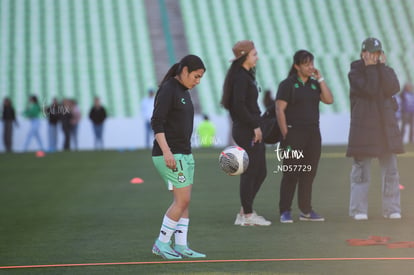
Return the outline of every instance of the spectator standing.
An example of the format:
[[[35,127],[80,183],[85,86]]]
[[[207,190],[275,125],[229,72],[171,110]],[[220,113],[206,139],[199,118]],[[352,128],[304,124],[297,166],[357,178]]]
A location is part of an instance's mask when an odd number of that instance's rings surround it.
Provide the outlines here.
[[[154,106],[154,94],[155,94],[153,89],[149,89],[148,92],[148,96],[143,99],[141,103],[141,114],[144,121],[145,133],[145,146],[146,148],[150,148],[151,144],[150,143],[153,138],[153,132],[151,126],[151,117],[153,112]]]
[[[64,140],[63,149],[66,151],[70,151],[71,147],[71,130],[72,126],[71,122],[72,118],[72,113],[71,106],[72,108],[71,100],[69,99],[63,99],[62,109],[60,113],[60,117],[62,122],[62,128],[64,135]]]
[[[103,149],[104,145],[103,138],[104,122],[107,118],[107,114],[105,109],[101,104],[100,98],[99,97],[95,97],[94,102],[94,104],[90,111],[89,116],[93,124],[93,128],[95,139],[95,149]]]
[[[39,103],[38,102],[37,96],[33,95],[29,97],[29,103],[24,112],[24,116],[29,119],[30,123],[30,128],[26,138],[26,140],[24,144],[24,151],[27,151],[31,140],[35,138],[38,144],[41,151],[44,151],[43,143],[42,142],[39,131],[40,127],[40,118],[42,111]]]
[[[73,149],[76,150],[78,150],[78,129],[79,123],[81,119],[81,113],[78,105],[76,100],[71,100],[71,115],[72,113],[70,124],[71,122],[71,131],[70,129],[71,136],[70,140],[73,145]]]
[[[411,83],[406,83],[401,93],[400,92],[401,122],[401,134],[403,139],[404,139],[405,133],[406,128],[408,127],[408,141],[409,143],[413,143],[414,135],[413,137],[414,109],[414,96],[413,87]]]
[[[15,110],[10,99],[9,98],[5,98],[3,102],[2,118],[4,127],[3,134],[3,140],[6,152],[12,152],[12,144],[13,128],[13,124],[14,122],[17,126],[16,114],[15,116]]]
[[[197,130],[196,130],[199,141],[200,146],[203,147],[210,147],[214,145],[214,144],[216,129],[215,125],[210,121],[208,115],[203,115],[203,121],[198,125]]]
[[[353,162],[350,177],[350,196],[349,215],[358,221],[368,219],[368,194],[371,178],[371,160],[378,157],[381,168],[382,188],[382,214],[385,218],[394,219],[401,219],[401,213],[399,179],[396,154],[404,152],[401,135],[395,113],[398,107],[393,97],[400,89],[399,81],[393,69],[386,65],[386,56],[382,49],[382,43],[376,38],[368,38],[362,42],[360,59],[352,62],[348,76],[350,85],[351,116],[348,147],[346,155],[353,158]]]
[[[48,119],[48,131],[49,145],[48,152],[54,152],[57,150],[57,146],[58,130],[57,131],[59,120],[60,120],[59,107],[60,107],[57,98],[53,98],[52,103],[47,109],[46,112]]]

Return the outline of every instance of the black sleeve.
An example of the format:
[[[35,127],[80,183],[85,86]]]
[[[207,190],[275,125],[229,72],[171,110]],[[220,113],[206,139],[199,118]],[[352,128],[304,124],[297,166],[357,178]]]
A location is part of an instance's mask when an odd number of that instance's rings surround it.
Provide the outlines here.
[[[170,90],[165,88],[160,88],[156,95],[154,102],[154,106],[153,113],[151,120],[151,125],[154,132],[154,134],[165,132],[164,129],[164,124],[167,119],[167,117],[171,107],[171,103],[173,98],[173,91]]]
[[[397,77],[393,69],[389,67],[384,64],[380,64],[378,69],[379,69],[380,78],[382,90],[384,93],[385,97],[391,97],[397,93],[398,93],[400,89],[400,85]]]
[[[293,88],[293,84],[291,80],[286,79],[279,84],[278,90],[276,96],[276,100],[282,100],[287,102],[288,104],[291,103],[291,93]]]

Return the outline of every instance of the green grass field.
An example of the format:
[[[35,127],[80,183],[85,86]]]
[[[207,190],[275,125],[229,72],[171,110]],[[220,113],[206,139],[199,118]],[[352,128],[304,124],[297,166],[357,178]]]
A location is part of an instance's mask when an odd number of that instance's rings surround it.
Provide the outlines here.
[[[163,214],[171,202],[171,194],[167,192],[152,164],[150,151],[143,150],[130,152],[79,152],[50,154],[43,158],[37,158],[32,154],[0,154],[0,267],[13,266],[66,264],[119,263],[125,264],[0,269],[1,274],[287,274],[411,274],[414,269],[414,260],[396,258],[414,258],[414,248],[403,248],[393,249],[382,246],[355,247],[347,245],[346,240],[352,238],[366,238],[371,235],[388,236],[394,241],[414,241],[414,191],[412,179],[414,172],[414,147],[407,147],[407,153],[399,157],[401,182],[406,188],[402,192],[403,219],[399,221],[384,220],[381,215],[381,203],[378,162],[373,163],[369,221],[357,223],[348,217],[349,179],[351,160],[344,157],[345,147],[324,147],[317,177],[314,187],[313,204],[316,211],[325,216],[326,222],[298,222],[283,225],[278,222],[278,205],[280,173],[272,173],[278,163],[270,146],[267,151],[268,176],[255,202],[255,210],[274,222],[270,227],[251,227],[245,228],[233,225],[235,216],[240,207],[238,191],[238,177],[226,176],[218,167],[219,149],[200,149],[193,151],[196,162],[196,181],[193,189],[189,238],[191,247],[207,254],[207,262],[188,263],[186,259],[178,263],[171,263],[151,254],[151,247],[158,233]],[[141,184],[129,184],[132,177],[140,177],[145,181]],[[299,213],[295,199],[293,213],[296,220]],[[266,261],[236,261],[270,259]]]

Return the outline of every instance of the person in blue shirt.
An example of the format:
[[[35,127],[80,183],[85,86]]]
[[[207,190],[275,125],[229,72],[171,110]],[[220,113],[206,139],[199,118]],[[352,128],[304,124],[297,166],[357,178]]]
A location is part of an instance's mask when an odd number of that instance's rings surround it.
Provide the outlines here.
[[[403,140],[406,132],[406,128],[408,127],[408,141],[409,143],[413,143],[414,139],[414,130],[413,132],[414,124],[413,126],[414,120],[414,96],[413,87],[411,83],[406,83],[404,86],[402,91],[399,96],[400,96],[400,104],[401,111],[400,109],[401,119],[401,133]]]

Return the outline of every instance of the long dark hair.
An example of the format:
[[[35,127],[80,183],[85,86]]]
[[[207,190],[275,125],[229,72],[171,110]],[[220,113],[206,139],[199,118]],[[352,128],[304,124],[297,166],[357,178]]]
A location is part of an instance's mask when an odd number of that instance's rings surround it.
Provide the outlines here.
[[[314,60],[314,58],[313,54],[308,51],[304,50],[298,50],[295,54],[293,58],[293,63],[289,72],[288,77],[290,77],[293,75],[297,75],[297,71],[294,65],[300,65]]]
[[[224,82],[223,87],[223,92],[221,102],[222,106],[226,109],[229,110],[231,101],[233,84],[233,79],[236,72],[241,69],[242,65],[245,61],[247,58],[247,54],[233,61],[230,67],[227,72]]]
[[[204,64],[200,57],[199,57],[195,55],[187,55],[180,60],[180,62],[174,64],[168,71],[159,85],[160,87],[167,80],[172,77],[174,77],[181,74],[182,71],[184,67],[188,67],[188,72],[190,73],[197,70],[202,69],[206,71],[205,65]]]

